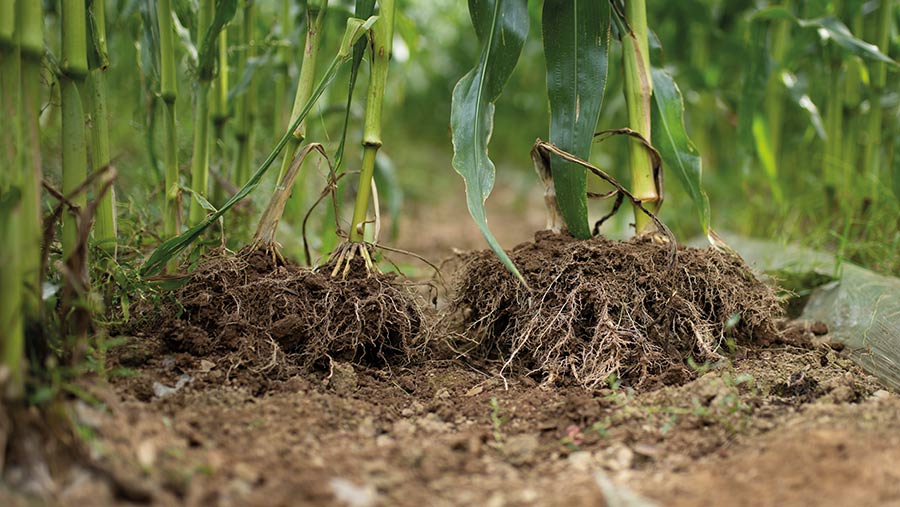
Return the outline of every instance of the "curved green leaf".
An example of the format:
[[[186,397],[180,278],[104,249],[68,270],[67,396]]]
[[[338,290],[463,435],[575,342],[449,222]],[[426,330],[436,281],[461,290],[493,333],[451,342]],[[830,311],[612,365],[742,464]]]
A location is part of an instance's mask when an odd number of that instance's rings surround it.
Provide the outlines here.
[[[851,54],[862,58],[885,63],[895,68],[900,65],[880,50],[878,46],[869,43],[854,36],[848,27],[838,19],[830,16],[812,19],[801,19],[794,16],[790,9],[783,6],[777,6],[761,9],[754,12],[750,18],[751,22],[757,22],[771,20],[786,20],[791,21],[803,28],[810,28],[815,29],[823,40],[830,40]]]
[[[222,207],[182,234],[166,241],[156,249],[140,270],[142,276],[152,275],[160,272],[168,261],[186,248],[203,233],[206,228],[217,220],[232,207],[247,196],[255,189],[278,155],[292,137],[295,130],[306,117],[328,86],[334,79],[341,65],[349,59],[350,55],[342,52],[335,56],[298,116],[262,164],[243,187],[228,200]],[[372,16],[361,25],[357,23],[355,19],[348,20],[347,35],[350,45],[366,34],[368,29],[377,21],[377,17]]]
[[[683,116],[684,108],[682,94],[671,76],[662,69],[653,68],[651,72],[654,91],[652,105],[652,127],[654,134],[654,144],[663,160],[665,166],[673,170],[683,187],[690,196],[697,210],[704,233],[709,234],[710,226],[710,207],[708,198],[702,187],[702,162],[699,154],[687,135],[684,125]]]
[[[607,77],[610,22],[610,3],[591,0],[545,0],[543,14],[543,35],[544,51],[547,64],[547,83],[551,117],[549,140],[560,149],[588,161],[600,110]],[[586,173],[574,164],[551,154],[551,169],[559,208],[570,233],[579,238],[591,238],[591,230],[588,221]]]
[[[359,39],[353,46],[352,60],[348,85],[348,91],[343,124],[339,144],[336,152],[334,172],[340,172],[342,166],[348,128],[350,121],[350,116],[353,96],[358,76],[361,63],[364,56],[367,45],[367,40]],[[356,0],[354,11],[354,17],[362,19],[366,19],[373,15],[375,10],[375,0]]]
[[[489,229],[484,204],[494,185],[495,167],[488,155],[488,146],[493,123],[494,102],[498,99],[517,62],[527,35],[529,22],[526,0],[469,0],[469,10],[476,33],[483,46],[478,64],[458,82],[453,90],[451,112],[451,125],[454,154],[452,163],[454,168],[465,180],[468,209],[489,245],[504,265],[520,279],[524,280]]]
[[[198,75],[201,80],[211,80],[215,72],[215,65],[217,58],[217,40],[220,33],[231,19],[235,16],[237,9],[237,0],[216,0],[213,19],[211,24],[204,34],[201,45],[198,49],[199,54],[198,59]]]
[[[807,91],[807,87],[791,72],[783,71],[781,77],[781,81],[789,92],[789,96],[799,108],[806,112],[810,123],[814,129],[818,137],[823,140],[827,139],[827,135],[822,117],[817,106],[810,97]]]

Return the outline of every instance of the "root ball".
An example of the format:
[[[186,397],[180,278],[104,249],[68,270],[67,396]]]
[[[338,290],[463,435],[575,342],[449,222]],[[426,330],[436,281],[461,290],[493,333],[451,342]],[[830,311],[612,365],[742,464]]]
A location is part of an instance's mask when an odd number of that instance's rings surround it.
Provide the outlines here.
[[[775,318],[781,311],[773,291],[754,277],[743,261],[715,251],[678,247],[675,266],[669,264],[669,247],[641,237],[623,243],[599,237],[581,242],[567,235],[539,232],[534,241],[519,245],[509,254],[529,285],[528,289],[502,266],[490,250],[463,257],[450,309],[463,321],[463,329],[450,346],[470,359],[501,361],[503,371],[514,369],[540,375],[547,384],[570,379],[590,389],[606,382],[613,376],[634,386],[664,375],[690,376],[692,372],[685,364],[689,356],[699,363],[721,359],[728,339],[736,343],[767,341],[775,336]]]

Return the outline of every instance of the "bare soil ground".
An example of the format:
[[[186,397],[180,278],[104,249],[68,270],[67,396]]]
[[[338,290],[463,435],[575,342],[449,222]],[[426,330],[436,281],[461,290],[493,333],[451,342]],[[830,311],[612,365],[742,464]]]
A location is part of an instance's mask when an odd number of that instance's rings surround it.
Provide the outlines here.
[[[309,361],[299,348],[297,367],[266,374],[258,363],[236,364],[247,350],[180,350],[165,343],[166,332],[178,343],[197,343],[177,329],[137,336],[113,353],[113,362],[130,367],[134,375],[82,386],[102,402],[97,406],[74,400],[71,404],[95,467],[74,467],[61,476],[52,502],[40,502],[0,488],[0,505],[185,506],[604,506],[654,505],[665,506],[900,506],[900,399],[852,364],[838,345],[829,344],[826,328],[815,323],[794,322],[773,337],[739,344],[720,361],[681,366],[688,374],[629,385],[615,382],[588,389],[571,379],[548,384],[515,370],[501,372],[502,363],[453,359],[391,361],[361,350],[328,359]],[[619,499],[624,487],[644,498]],[[207,334],[210,344],[223,341]]]

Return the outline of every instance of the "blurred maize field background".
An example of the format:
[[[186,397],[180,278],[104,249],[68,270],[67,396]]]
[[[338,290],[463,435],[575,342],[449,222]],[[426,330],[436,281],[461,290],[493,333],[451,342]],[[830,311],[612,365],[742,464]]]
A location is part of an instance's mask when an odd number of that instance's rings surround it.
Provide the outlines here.
[[[855,36],[894,56],[898,52],[897,5],[889,1],[789,1],[783,2],[690,0],[647,4],[651,37],[664,49],[652,58],[674,76],[684,96],[687,130],[703,158],[703,182],[711,201],[714,226],[719,230],[803,243],[884,273],[899,273],[900,163],[894,155],[898,135],[898,97],[893,64],[863,58],[834,42],[834,34],[810,21],[823,20],[842,24]],[[458,197],[442,190],[453,179],[449,125],[451,92],[457,80],[469,69],[479,49],[464,1],[399,1],[388,90],[385,96],[383,138],[388,139],[376,175],[382,189],[381,204],[385,214],[401,213],[411,203]],[[155,243],[141,232],[156,231],[162,213],[164,180],[164,102],[159,94],[159,79],[147,1],[109,2],[107,16],[109,59],[108,75],[111,156],[119,174],[117,191],[120,237]],[[242,8],[227,30],[223,47],[228,73],[211,159],[213,185],[222,177],[234,184],[241,139],[252,129],[250,155],[254,168],[284,131],[300,66],[307,18],[303,1],[255,1],[255,19],[243,20]],[[536,138],[546,136],[549,118],[540,30],[532,30],[496,111],[491,147],[502,185],[524,194],[537,188],[528,151]],[[197,56],[191,33],[197,22],[197,2],[178,0],[171,2],[177,16],[175,55],[180,92],[177,103],[177,147],[179,161],[191,161],[193,123],[191,92]],[[308,138],[336,143],[340,137],[345,85],[328,88],[307,121]],[[47,88],[41,119],[45,171],[50,179],[59,179],[59,119],[59,89]],[[661,217],[682,241],[701,232],[690,203],[677,184],[669,186]],[[304,174],[282,224],[293,232],[325,182],[322,169]],[[348,2],[332,2],[323,21],[321,54],[334,54],[352,7]],[[627,182],[627,142],[610,140],[593,150],[592,163]],[[623,74],[611,71],[598,130],[626,125],[625,99],[617,90]],[[59,54],[59,3],[45,0],[45,33],[50,54]],[[229,241],[240,245],[250,236],[252,220],[230,220]],[[289,255],[299,259],[300,248],[290,232],[282,236]],[[540,5],[530,5],[531,26],[540,26]],[[253,195],[259,210],[270,193],[264,190]],[[622,214],[616,229],[624,236],[629,218]],[[609,61],[619,61],[620,46],[613,44]],[[361,117],[363,107],[354,104],[351,115]],[[347,159],[360,156],[356,150],[348,150]],[[341,72],[336,79],[346,81],[349,73]],[[327,58],[319,58],[318,66],[327,67]],[[274,187],[274,175],[262,183]]]

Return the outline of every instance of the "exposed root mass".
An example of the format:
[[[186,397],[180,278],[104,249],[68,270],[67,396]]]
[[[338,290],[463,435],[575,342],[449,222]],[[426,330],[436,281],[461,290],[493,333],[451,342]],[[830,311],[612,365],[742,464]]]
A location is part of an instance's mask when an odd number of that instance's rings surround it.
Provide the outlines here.
[[[737,343],[768,341],[776,335],[774,320],[781,312],[778,301],[770,288],[758,281],[740,260],[714,251],[679,247],[674,267],[670,263],[670,247],[642,238],[620,243],[600,237],[580,242],[567,235],[539,232],[534,241],[517,246],[510,255],[528,283],[530,291],[505,270],[491,252],[476,253],[463,257],[450,310],[463,319],[463,330],[454,340],[453,349],[471,359],[500,360],[504,371],[511,369],[539,374],[547,384],[570,378],[589,389],[615,378],[635,386],[662,375],[676,375],[681,380],[692,374],[685,361],[691,356],[698,364],[721,359],[730,339]]]
[[[163,345],[168,351],[188,353],[198,357],[210,356],[228,359],[223,367],[231,371],[243,369],[274,379],[317,368],[328,369],[333,361],[346,361],[370,365],[396,364],[405,361],[413,348],[413,341],[421,325],[420,310],[410,291],[393,274],[370,274],[354,269],[344,278],[330,277],[326,267],[320,272],[283,263],[281,259],[263,250],[248,250],[236,255],[212,254],[193,274],[190,281],[176,292],[175,297],[181,307],[169,309],[159,333]]]

